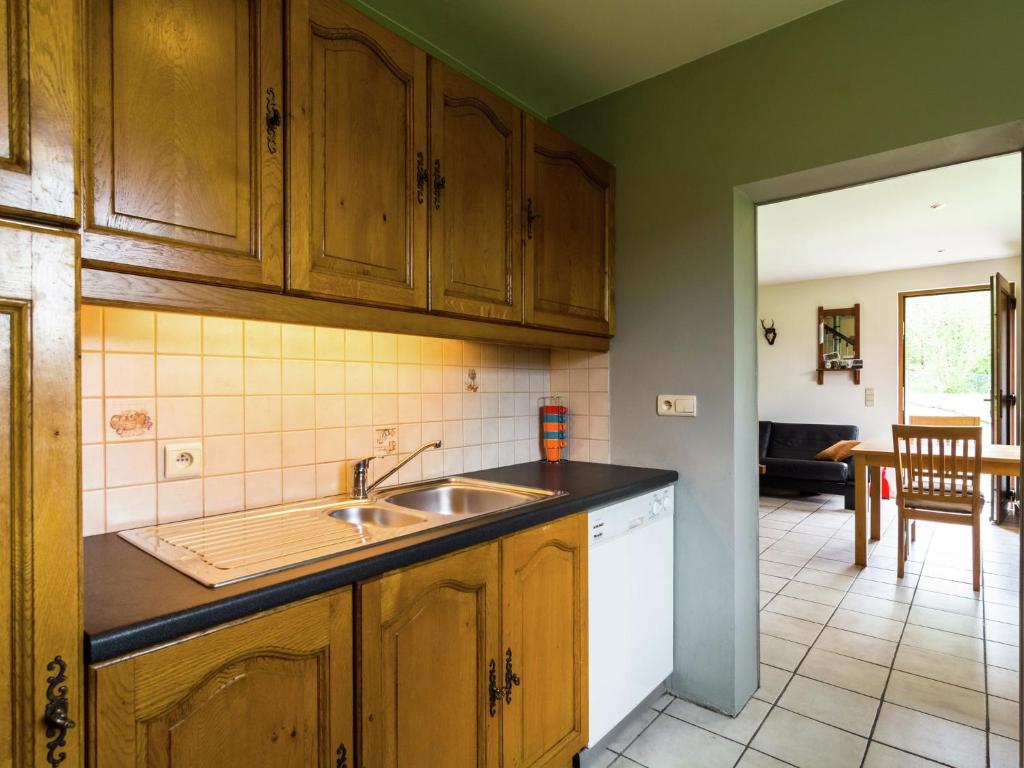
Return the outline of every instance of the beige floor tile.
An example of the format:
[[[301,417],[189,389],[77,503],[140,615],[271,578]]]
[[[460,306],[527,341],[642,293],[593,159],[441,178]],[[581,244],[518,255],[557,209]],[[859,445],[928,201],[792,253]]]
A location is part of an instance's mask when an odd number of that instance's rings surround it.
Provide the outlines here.
[[[985,624],[985,636],[987,640],[1015,646],[1019,645],[1019,627],[1015,625],[986,619]]]
[[[787,764],[772,757],[748,748],[735,768],[789,768]]]
[[[929,563],[921,570],[921,575],[944,579],[952,581],[958,581],[971,584],[973,577],[972,571],[968,568],[959,568]]]
[[[1002,737],[994,734],[989,734],[990,768],[1018,768],[1020,764],[1019,751],[1019,741]]]
[[[771,709],[771,704],[757,699],[750,699],[736,718],[721,714],[677,698],[666,710],[667,714],[689,723],[703,728],[724,737],[743,744],[747,744]]]
[[[1004,737],[1011,738],[1019,738],[1019,703],[989,695],[988,699],[989,721],[989,728],[992,732]]]
[[[732,768],[744,750],[743,746],[704,730],[663,714],[656,719],[626,750],[625,756],[649,768]]]
[[[872,741],[869,746],[863,768],[941,768],[941,764],[898,750],[878,742]]]
[[[877,664],[887,666],[891,663],[896,649],[896,643],[827,626],[822,632],[814,647]]]
[[[916,605],[912,607],[908,620],[909,623],[978,638],[983,637],[983,623],[981,618]]]
[[[858,768],[867,743],[865,739],[783,709],[774,708],[750,745],[759,751],[773,756],[800,768],[822,768],[822,757],[828,754],[831,768]]]
[[[1008,669],[1015,670],[1019,670],[1019,648],[1014,646],[988,641],[986,644],[986,660],[989,665],[1001,667]]]
[[[1013,701],[1019,701],[1019,677],[1016,671],[990,665],[987,669],[988,693],[995,696]]]
[[[815,557],[808,562],[806,567],[811,569],[839,574],[849,576],[858,576],[863,569],[862,567],[853,563],[830,559],[825,558]]]
[[[767,665],[762,663],[760,667],[760,687],[752,694],[756,698],[771,703],[775,702],[792,676],[792,672]]]
[[[783,563],[795,565],[802,568],[810,558],[807,556],[802,556],[784,552],[771,552],[765,551],[760,556],[761,561],[767,561]]]
[[[651,709],[661,712],[676,698],[666,691],[656,700],[651,705]]]
[[[778,706],[814,719],[866,737],[869,736],[879,702],[877,699],[798,675],[793,678],[779,701]]]
[[[914,595],[914,589],[881,582],[858,578],[850,588],[850,592],[904,603],[910,603]]]
[[[760,662],[786,670],[794,671],[807,650],[807,646],[778,638],[768,635],[760,634]]]
[[[917,584],[919,574],[906,572],[904,577],[900,578],[897,575],[895,569],[885,569],[872,566],[867,566],[860,574],[859,579],[863,579],[912,588]]]
[[[985,691],[985,669],[984,664],[960,657],[902,644],[898,650],[893,668],[957,686],[979,691]]]
[[[762,633],[810,646],[813,643],[823,626],[822,624],[805,620],[774,612],[766,611],[761,614],[760,621],[760,629]]]
[[[848,589],[852,585],[854,577],[805,567],[796,574],[793,578],[797,581],[831,588],[844,591]]]
[[[776,593],[789,583],[788,579],[776,576],[761,574],[760,573],[758,583],[759,590],[774,593]]]
[[[767,611],[784,614],[789,616],[819,623],[826,623],[834,610],[831,606],[805,600],[781,595],[777,595],[766,607]]]
[[[1010,589],[1004,589],[990,585],[987,579],[986,580],[984,591],[984,599],[986,603],[1004,605],[1014,607],[1019,607],[1019,591]]]
[[[612,763],[610,768],[646,768],[646,767],[624,756],[620,756]]]
[[[799,582],[791,581],[786,586],[779,590],[780,594],[836,607],[844,597],[845,592],[827,587]]]
[[[770,592],[759,591],[759,609],[763,609],[775,596],[775,594]]]
[[[986,726],[985,715],[985,694],[894,669],[890,678],[885,694],[886,701],[970,726],[984,730]]]
[[[986,734],[982,731],[892,704],[883,702],[873,737],[876,741],[959,768],[986,768]]]
[[[992,620],[1015,625],[1019,625],[1019,609],[1014,606],[1009,606],[991,603],[986,603],[985,612],[986,618]]]
[[[612,737],[606,745],[610,749],[615,752],[620,753],[659,715],[658,711],[649,708],[635,714],[631,719],[620,725],[613,731]]]
[[[918,589],[933,592],[941,593],[973,600],[979,600],[978,594],[974,592],[971,583],[966,583],[924,575],[919,578]]]
[[[793,577],[797,572],[801,570],[798,566],[782,563],[777,563],[762,560],[759,564],[759,572],[763,575],[769,575],[788,579]]]
[[[828,622],[832,626],[896,642],[898,641],[903,630],[903,622],[849,610],[839,607]]]
[[[980,662],[984,660],[982,643],[980,639],[970,637],[931,628],[908,624],[903,635],[902,644],[957,656]]]
[[[935,609],[968,616],[982,617],[982,601],[969,597],[965,597],[924,590],[919,587],[913,599],[914,606]]]
[[[841,607],[859,612],[902,622],[906,619],[909,608],[907,604],[855,593],[846,595],[841,603]]]
[[[609,768],[619,756],[618,754],[606,749],[595,755],[588,754],[588,768]]]
[[[882,697],[889,671],[886,667],[874,664],[814,647],[808,653],[798,669],[800,675],[876,698]]]

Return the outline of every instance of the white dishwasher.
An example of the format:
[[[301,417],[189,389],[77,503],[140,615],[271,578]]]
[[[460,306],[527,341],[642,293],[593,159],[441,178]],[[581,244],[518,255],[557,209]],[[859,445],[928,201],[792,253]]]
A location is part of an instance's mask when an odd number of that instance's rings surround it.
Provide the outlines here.
[[[592,510],[589,514],[589,746],[593,747],[662,684],[673,670],[673,626],[674,488],[669,486],[626,500]]]

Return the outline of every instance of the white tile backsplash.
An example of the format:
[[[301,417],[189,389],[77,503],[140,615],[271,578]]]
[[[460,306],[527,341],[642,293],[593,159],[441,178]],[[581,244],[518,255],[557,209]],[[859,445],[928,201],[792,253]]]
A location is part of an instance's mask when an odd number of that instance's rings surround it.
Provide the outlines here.
[[[551,391],[567,395],[581,409],[571,417],[570,457],[608,461],[607,356],[502,346],[453,340],[85,305],[82,311],[83,528],[88,535],[143,525],[346,493],[353,460],[379,453],[371,468],[371,478],[395,465],[396,436],[398,453],[407,453],[427,441],[444,440],[443,450],[425,452],[388,481],[405,482],[539,459],[537,399]],[[163,476],[163,449],[169,442],[200,441],[205,451],[202,477],[167,481]],[[379,448],[378,434],[391,436]]]

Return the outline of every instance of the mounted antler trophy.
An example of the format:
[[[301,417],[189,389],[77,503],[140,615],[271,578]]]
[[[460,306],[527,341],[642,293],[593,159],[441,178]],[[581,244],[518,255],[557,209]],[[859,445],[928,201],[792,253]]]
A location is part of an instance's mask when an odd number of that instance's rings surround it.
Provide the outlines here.
[[[762,326],[765,338],[769,345],[774,345],[777,335],[773,318],[770,326],[766,326],[763,320],[760,321]]]

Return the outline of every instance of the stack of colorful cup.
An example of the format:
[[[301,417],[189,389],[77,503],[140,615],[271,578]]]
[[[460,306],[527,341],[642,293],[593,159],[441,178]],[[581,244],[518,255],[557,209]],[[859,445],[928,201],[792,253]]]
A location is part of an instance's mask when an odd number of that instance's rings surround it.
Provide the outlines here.
[[[541,444],[543,460],[551,463],[564,461],[562,454],[567,444],[568,410],[564,403],[564,398],[557,396],[539,398],[540,428]]]

